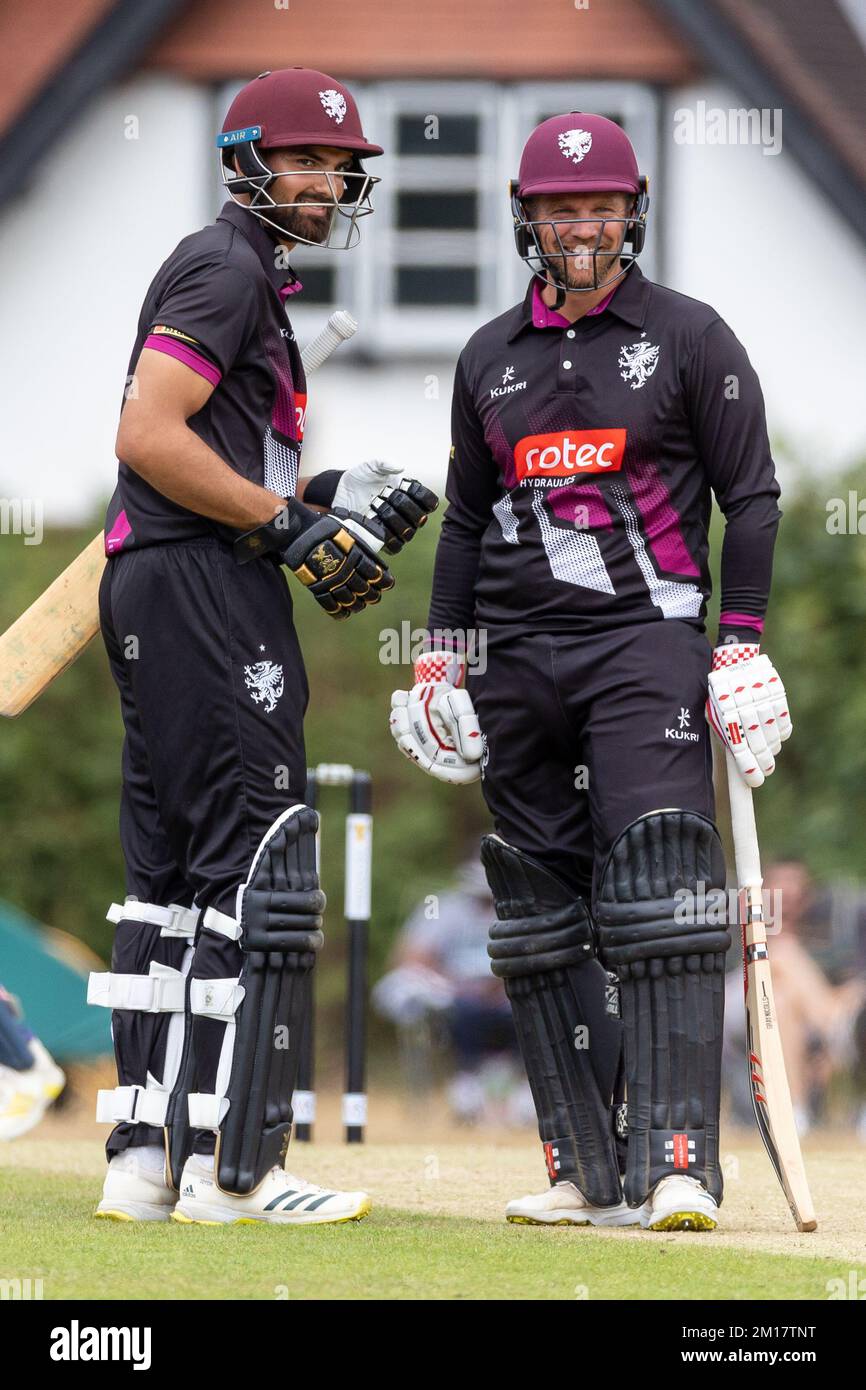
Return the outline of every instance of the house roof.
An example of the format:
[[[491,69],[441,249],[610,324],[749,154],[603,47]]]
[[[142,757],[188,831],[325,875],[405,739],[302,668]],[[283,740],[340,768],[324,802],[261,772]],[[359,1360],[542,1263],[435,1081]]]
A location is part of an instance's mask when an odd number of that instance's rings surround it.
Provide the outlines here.
[[[720,0],[696,5],[693,0],[651,0],[703,57],[705,67],[717,73],[741,94],[746,106],[782,110],[783,143],[861,237],[866,236],[866,159],[862,133],[866,126],[866,84],[863,80],[864,48],[862,36],[851,24],[847,5],[839,0],[822,0],[820,7],[794,3],[790,0]]]
[[[606,0],[579,8],[565,0],[528,0],[521,4],[490,0],[424,0],[424,4],[395,6],[390,0],[288,0],[286,9],[258,0],[194,0],[152,47],[149,64],[203,80],[299,64],[357,78],[430,76],[522,80],[538,78],[617,77],[666,84],[688,81],[701,71],[690,44],[678,35],[676,27],[644,0]]]
[[[866,155],[863,133],[866,128],[866,82],[864,76],[863,30],[859,34],[851,23],[849,6],[825,2],[821,5],[791,4],[789,0],[763,0],[758,7],[746,0],[721,0],[720,8],[738,27],[745,40],[760,53],[766,66],[858,176],[861,181],[866,182]]]
[[[24,112],[56,73],[61,71],[79,47],[85,34],[112,8],[112,0],[75,0],[70,5],[58,0],[48,0],[48,4],[9,6],[0,12],[0,130],[4,130]]]
[[[155,36],[187,0],[61,0],[46,0],[46,4],[6,7],[0,14],[0,193],[0,205],[27,187],[41,158],[58,137],[101,89],[133,69]]]

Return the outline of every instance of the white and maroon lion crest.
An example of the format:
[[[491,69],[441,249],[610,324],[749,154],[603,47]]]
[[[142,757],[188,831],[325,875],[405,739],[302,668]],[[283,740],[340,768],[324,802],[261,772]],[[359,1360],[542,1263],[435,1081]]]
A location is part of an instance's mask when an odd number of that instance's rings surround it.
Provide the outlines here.
[[[347,112],[347,107],[345,99],[342,93],[335,89],[326,89],[319,92],[320,100],[327,115],[335,120],[337,124],[341,124]]]
[[[592,144],[592,134],[584,130],[575,128],[562,133],[557,137],[560,150],[565,157],[575,163],[580,163],[590,151]]]
[[[267,660],[244,666],[245,687],[250,691],[253,703],[264,704],[266,713],[272,712],[284,692],[284,675],[282,666]]]
[[[632,390],[641,389],[656,370],[660,350],[658,346],[642,341],[629,345],[623,345],[618,360],[621,378],[630,384]]]

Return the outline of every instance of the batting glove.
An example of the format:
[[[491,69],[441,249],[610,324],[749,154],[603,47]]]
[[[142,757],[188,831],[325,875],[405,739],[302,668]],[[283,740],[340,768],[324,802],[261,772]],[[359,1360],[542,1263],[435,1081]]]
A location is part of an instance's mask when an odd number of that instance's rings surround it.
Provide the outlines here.
[[[376,551],[383,546],[381,534],[375,534],[353,514],[326,515],[304,532],[282,554],[282,560],[331,617],[342,620],[380,601],[383,593],[394,586],[394,579],[389,569],[376,558]]]
[[[394,586],[394,580],[388,568],[377,559],[377,552],[385,546],[386,533],[379,523],[339,509],[339,514],[322,515],[291,498],[272,520],[238,537],[233,546],[236,562],[245,564],[266,554],[275,554],[310,591],[329,615],[340,621],[381,600],[382,593]]]
[[[471,697],[465,689],[459,688],[465,669],[461,658],[450,652],[438,650],[423,655],[415,664],[415,683],[411,691],[395,691],[391,703],[390,730],[401,752],[438,780],[455,784],[467,784],[478,780],[483,749],[481,732]]]
[[[400,466],[377,460],[371,460],[354,466],[340,475],[333,498],[333,505],[364,515],[374,499],[385,486],[396,486],[402,474]]]
[[[397,554],[427,521],[428,515],[438,507],[438,496],[415,479],[402,478],[399,466],[372,459],[341,474],[334,496],[334,508],[357,513],[368,521],[377,519],[385,533],[384,550],[389,554]]]
[[[758,644],[732,643],[714,648],[712,669],[709,676],[706,717],[717,736],[731,752],[746,783],[753,788],[759,787],[773,771],[782,742],[790,738],[792,727],[784,685],[768,656],[760,653]]]

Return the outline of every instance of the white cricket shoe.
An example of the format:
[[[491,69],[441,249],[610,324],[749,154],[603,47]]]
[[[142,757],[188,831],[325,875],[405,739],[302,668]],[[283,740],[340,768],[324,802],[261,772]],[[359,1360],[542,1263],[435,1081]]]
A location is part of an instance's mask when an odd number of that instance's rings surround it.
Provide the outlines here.
[[[630,1208],[624,1200],[614,1206],[598,1207],[590,1205],[577,1187],[570,1181],[560,1181],[542,1193],[529,1195],[509,1202],[506,1207],[506,1220],[520,1224],[618,1226],[641,1225],[642,1208]]]
[[[105,1179],[102,1198],[94,1214],[98,1218],[119,1221],[168,1221],[177,1199],[177,1194],[165,1181],[165,1157],[162,1149],[155,1145],[126,1149],[111,1159]]]
[[[12,1140],[32,1129],[40,1122],[48,1108],[64,1088],[67,1080],[64,1073],[38,1039],[30,1038],[28,1045],[34,1064],[26,1070],[18,1070],[0,1065],[0,1141]]]
[[[654,1188],[645,1205],[641,1224],[646,1229],[658,1231],[705,1231],[715,1229],[718,1224],[718,1204],[699,1180],[676,1174],[661,1180]]]
[[[181,1178],[180,1197],[172,1217],[175,1222],[206,1224],[241,1224],[255,1222],[295,1225],[337,1223],[359,1220],[368,1214],[373,1204],[365,1192],[341,1192],[308,1183],[277,1166],[272,1168],[255,1192],[248,1195],[237,1195],[223,1192],[216,1185],[211,1158],[193,1154],[187,1161]]]

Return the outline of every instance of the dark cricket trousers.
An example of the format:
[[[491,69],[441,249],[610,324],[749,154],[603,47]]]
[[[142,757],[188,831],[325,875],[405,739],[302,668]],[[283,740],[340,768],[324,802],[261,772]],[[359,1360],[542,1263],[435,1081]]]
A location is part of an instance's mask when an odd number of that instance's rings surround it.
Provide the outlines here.
[[[234,917],[237,888],[244,882],[260,840],[287,806],[305,800],[306,766],[302,724],[309,690],[293,622],[291,600],[282,570],[267,558],[238,567],[229,547],[214,537],[134,549],[110,558],[100,588],[100,625],[120,698],[125,732],[120,827],[127,895],[152,904],[212,907]],[[114,1010],[113,1028],[119,1085],[144,1084],[148,1075],[163,1076],[169,1020],[167,1015]],[[158,925],[120,921],[111,958],[113,973],[147,975],[152,960],[181,970],[188,947],[182,939],[161,937]],[[239,975],[242,953],[235,942],[200,928],[189,971],[190,978],[225,978]],[[197,1089],[213,1092],[224,1024],[205,1018],[196,1020]],[[127,1147],[162,1143],[162,1130],[150,1125],[121,1123],[112,1131],[107,1147],[109,1156]],[[213,1148],[213,1134],[200,1134],[195,1146],[200,1153]]]
[[[485,742],[482,789],[499,836],[541,862],[590,901],[610,848],[627,825],[648,811],[676,807],[714,818],[711,734],[703,716],[712,653],[705,634],[680,619],[632,625],[591,636],[531,634],[500,642],[492,631],[486,653],[486,670],[468,673],[466,686],[473,699]]]

